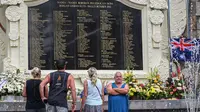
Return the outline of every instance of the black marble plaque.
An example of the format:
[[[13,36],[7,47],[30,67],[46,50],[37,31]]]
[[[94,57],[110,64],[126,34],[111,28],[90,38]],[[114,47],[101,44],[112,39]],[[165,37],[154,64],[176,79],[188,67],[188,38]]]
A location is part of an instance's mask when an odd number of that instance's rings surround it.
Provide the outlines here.
[[[29,51],[28,49],[29,59],[29,69],[31,69],[34,67],[39,67],[46,70],[53,68],[53,53],[52,51],[54,47],[53,43],[54,43],[53,39],[54,39],[53,33],[53,29],[52,24],[53,26],[52,15],[52,11],[50,2],[48,2],[33,8],[29,8],[28,11],[29,12],[28,19],[28,37],[29,37],[28,41],[28,45]]]
[[[115,1],[111,2],[103,2],[106,4],[106,8],[104,8],[100,9],[100,16],[99,14],[100,20],[100,52],[100,68],[103,69],[118,69],[124,67],[122,66],[123,62],[122,57],[123,52],[120,48],[122,47],[121,43],[122,37],[120,38],[121,34],[120,36],[120,8],[117,2]]]
[[[92,66],[97,66],[97,47],[93,47],[98,45],[97,34],[96,32],[98,31],[97,22],[98,24],[98,14],[96,14],[96,10],[95,9],[93,10],[89,9],[86,5],[86,8],[77,8],[76,11],[76,36],[77,42],[76,44],[77,50],[76,67],[80,69],[85,69]],[[78,4],[81,4],[81,1],[79,1]]]
[[[66,59],[68,62],[67,68],[72,70],[76,69],[78,70],[87,69],[92,66],[96,67],[97,69],[108,70],[119,70],[126,69],[127,67],[136,69],[137,70],[143,70],[142,40],[141,15],[141,11],[127,6],[117,1],[113,0],[89,0],[91,1],[83,0],[49,0],[49,1],[41,5],[28,8],[29,12],[29,69],[36,66],[48,70],[54,69],[54,60],[61,59]]]
[[[133,9],[124,5],[121,5],[121,18],[122,30],[123,42],[124,62],[124,67],[135,68],[133,69],[140,70],[143,66],[142,47],[142,36],[141,19],[141,11],[137,10],[133,10]]]
[[[53,15],[54,29],[53,34],[54,32],[54,56],[53,60],[64,59],[65,59],[69,62],[68,63],[67,69],[75,69],[75,67],[76,67],[74,63],[76,62],[75,57],[76,59],[76,46],[75,42],[76,40],[75,36],[76,27],[75,23],[76,21],[76,17],[74,16],[75,12],[75,10],[71,8],[65,6],[66,4],[66,0],[54,0],[53,2],[52,0],[53,8]]]

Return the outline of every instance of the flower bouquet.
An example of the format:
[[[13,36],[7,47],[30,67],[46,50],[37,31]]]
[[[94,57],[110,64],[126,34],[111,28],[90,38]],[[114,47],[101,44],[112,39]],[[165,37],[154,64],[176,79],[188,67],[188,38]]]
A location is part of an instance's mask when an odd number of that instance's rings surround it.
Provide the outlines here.
[[[12,95],[17,96],[21,96],[24,85],[25,79],[23,75],[24,74],[22,74],[18,72],[14,73],[9,72],[1,74],[1,82],[2,82],[0,86],[0,94],[1,96]]]
[[[129,93],[128,94],[130,99],[135,99],[137,95],[140,90],[137,84],[138,82],[138,81],[133,73],[133,71],[127,70],[124,74],[124,78],[125,82],[129,85]]]
[[[146,85],[146,97],[147,101],[149,99],[161,99],[166,97],[166,93],[164,89],[163,82],[160,78],[160,75],[158,73],[158,69],[156,68],[153,69],[152,68],[150,74],[148,78],[148,83]]]
[[[183,85],[183,81],[184,80],[180,79],[177,78],[171,81],[173,81],[170,86],[169,83],[166,88],[166,90],[168,94],[167,93],[168,96],[166,97],[171,98],[182,99],[184,96],[184,90],[187,88]]]

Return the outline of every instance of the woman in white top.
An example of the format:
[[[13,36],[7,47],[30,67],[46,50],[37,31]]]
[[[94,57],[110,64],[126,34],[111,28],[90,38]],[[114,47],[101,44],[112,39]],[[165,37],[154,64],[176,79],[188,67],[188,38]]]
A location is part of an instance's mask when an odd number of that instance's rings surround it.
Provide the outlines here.
[[[103,112],[103,106],[104,94],[104,90],[103,85],[100,79],[98,79],[97,74],[97,69],[94,67],[90,67],[88,70],[89,79],[84,81],[84,94],[82,100],[80,112],[84,111],[85,112]]]

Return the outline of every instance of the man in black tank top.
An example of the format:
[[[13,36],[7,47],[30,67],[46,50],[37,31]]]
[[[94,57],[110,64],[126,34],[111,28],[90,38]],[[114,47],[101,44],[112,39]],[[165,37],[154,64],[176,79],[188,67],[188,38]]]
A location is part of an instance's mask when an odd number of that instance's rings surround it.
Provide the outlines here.
[[[76,103],[76,93],[74,79],[72,75],[66,72],[65,71],[66,67],[66,63],[65,60],[58,60],[55,62],[56,68],[57,66],[57,71],[55,72],[53,72],[47,75],[43,81],[41,82],[40,86],[40,94],[43,101],[47,100],[49,105],[47,109],[48,112],[66,112],[68,111],[67,96],[67,92],[69,88],[71,89],[72,93],[72,100],[73,98],[72,107],[72,112],[74,112]],[[46,84],[50,83],[49,94],[48,99],[44,97],[44,90],[42,89]]]

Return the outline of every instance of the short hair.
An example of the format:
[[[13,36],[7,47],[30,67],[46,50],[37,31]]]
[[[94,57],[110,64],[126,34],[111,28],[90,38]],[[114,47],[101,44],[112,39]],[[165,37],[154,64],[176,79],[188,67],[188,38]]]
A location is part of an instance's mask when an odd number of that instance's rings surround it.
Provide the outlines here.
[[[122,73],[120,72],[116,72],[114,76],[114,79],[118,73],[121,74],[122,77]]]
[[[41,77],[41,69],[37,67],[34,67],[31,72],[31,74],[34,78],[39,77]]]
[[[67,61],[63,59],[59,59],[61,60],[56,60],[55,63],[55,67],[59,70],[65,69],[64,68],[67,63]]]

